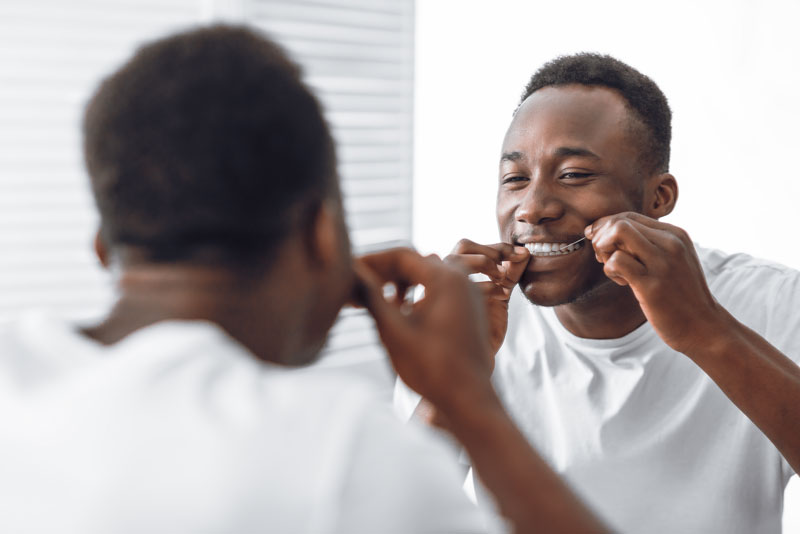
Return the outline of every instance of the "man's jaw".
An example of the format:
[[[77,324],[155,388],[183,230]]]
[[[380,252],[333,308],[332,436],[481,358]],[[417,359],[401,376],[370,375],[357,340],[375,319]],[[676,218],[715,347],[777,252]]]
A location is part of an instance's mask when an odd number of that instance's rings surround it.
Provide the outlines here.
[[[547,283],[544,287],[542,281],[533,281],[541,275],[533,273],[526,273],[518,283],[519,289],[528,301],[535,305],[547,307],[556,307],[564,305],[586,305],[597,299],[615,298],[615,292],[622,289],[610,279],[600,270],[582,281],[575,283],[561,281],[558,288]],[[564,291],[567,286],[573,286],[571,290]]]

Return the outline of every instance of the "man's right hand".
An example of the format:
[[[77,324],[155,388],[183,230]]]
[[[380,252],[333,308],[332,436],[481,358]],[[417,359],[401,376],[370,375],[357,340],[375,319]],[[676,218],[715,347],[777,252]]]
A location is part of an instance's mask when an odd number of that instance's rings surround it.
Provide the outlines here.
[[[482,245],[463,238],[443,261],[459,268],[469,274],[479,273],[488,276],[490,280],[476,283],[486,299],[486,307],[489,324],[490,358],[494,357],[504,340],[507,328],[509,299],[514,288],[519,281],[530,259],[530,253],[525,247],[502,243]]]
[[[492,369],[484,310],[481,296],[461,270],[446,264],[434,256],[424,257],[410,249],[395,249],[360,257],[354,264],[362,289],[361,299],[374,318],[380,335],[398,374],[407,385],[432,402],[445,418],[453,409],[460,410],[466,405],[479,406],[487,396],[495,396],[489,381]],[[403,298],[407,289],[416,285],[424,286],[425,296],[412,304],[406,303]],[[385,300],[381,287],[388,283],[398,288],[398,299]]]
[[[505,411],[490,382],[491,366],[483,303],[480,296],[462,271],[434,257],[423,257],[409,249],[397,249],[362,257],[354,263],[361,285],[357,300],[366,306],[375,319],[380,334],[398,374],[410,387],[429,399],[440,415],[446,417],[448,429],[464,447],[480,480],[494,496],[502,514],[509,519],[515,532],[562,532],[594,534],[608,531],[580,502],[571,491],[533,449]],[[473,244],[456,249],[483,251],[460,254],[459,261],[472,254],[489,256],[501,263],[514,252],[512,246],[502,245],[485,247]],[[425,297],[410,305],[403,302],[404,289],[418,284],[425,286]],[[383,297],[382,286],[388,282],[397,286],[399,299],[391,301]],[[509,269],[504,267],[496,278],[502,284]],[[518,258],[514,269],[524,269],[525,262]],[[474,267],[482,260],[468,257]],[[477,266],[472,272],[485,272]],[[484,261],[487,270],[492,268]]]

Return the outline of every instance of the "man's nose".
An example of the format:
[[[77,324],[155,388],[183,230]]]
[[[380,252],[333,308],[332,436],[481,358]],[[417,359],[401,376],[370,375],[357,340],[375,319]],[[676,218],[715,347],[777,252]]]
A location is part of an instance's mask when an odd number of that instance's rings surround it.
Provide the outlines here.
[[[534,178],[525,192],[524,197],[518,206],[515,215],[515,221],[535,225],[545,224],[549,221],[560,219],[563,214],[564,207],[554,188],[557,184],[551,184],[544,180]]]

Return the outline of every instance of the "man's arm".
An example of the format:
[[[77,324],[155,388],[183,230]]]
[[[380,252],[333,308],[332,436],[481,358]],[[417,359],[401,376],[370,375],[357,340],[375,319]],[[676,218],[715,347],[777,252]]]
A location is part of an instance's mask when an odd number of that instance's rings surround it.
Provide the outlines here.
[[[618,284],[630,286],[648,320],[659,335],[669,346],[691,358],[720,388],[741,411],[750,418],[773,443],[796,472],[800,472],[800,367],[756,333],[738,321],[714,299],[706,283],[702,268],[690,238],[683,230],[636,213],[623,213],[600,219],[586,229],[586,235],[592,242],[598,261],[604,263],[606,275]]]
[[[423,258],[411,250],[399,249],[364,257],[357,264],[357,271],[363,282],[363,301],[373,316],[396,371],[406,384],[429,400],[446,423],[446,427],[463,445],[470,457],[475,471],[495,498],[502,514],[510,520],[518,532],[548,532],[595,533],[609,531],[580,502],[565,484],[534,451],[506,414],[490,382],[492,365],[484,305],[481,297],[463,272],[434,257]],[[387,281],[402,289],[419,284],[425,288],[425,297],[412,305],[386,301],[381,288]]]

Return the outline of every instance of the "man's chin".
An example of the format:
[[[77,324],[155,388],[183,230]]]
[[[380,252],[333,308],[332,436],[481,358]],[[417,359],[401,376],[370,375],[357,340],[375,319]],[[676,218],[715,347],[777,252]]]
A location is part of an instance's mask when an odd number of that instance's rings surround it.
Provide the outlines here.
[[[522,281],[519,285],[522,292],[528,301],[537,306],[552,307],[589,301],[594,297],[601,293],[608,284],[615,285],[613,281],[604,276],[602,278],[590,281],[587,283],[578,287],[566,288],[562,286],[555,288],[543,287],[536,283],[530,283],[523,287]]]
[[[530,283],[524,286],[520,283],[520,288],[523,294],[528,301],[537,306],[549,307],[558,306],[572,301],[573,295],[564,292],[562,288],[552,288],[544,287],[540,284],[534,283]]]

